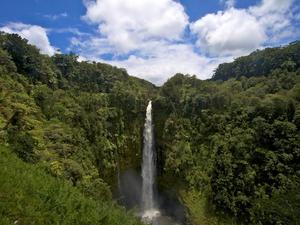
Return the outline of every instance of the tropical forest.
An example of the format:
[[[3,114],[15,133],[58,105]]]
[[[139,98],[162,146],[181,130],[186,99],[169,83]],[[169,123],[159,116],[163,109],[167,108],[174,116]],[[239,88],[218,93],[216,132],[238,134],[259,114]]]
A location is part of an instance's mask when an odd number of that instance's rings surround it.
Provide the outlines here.
[[[139,225],[146,222],[140,219],[140,209],[150,203],[159,209],[163,221],[156,224],[228,225],[233,224],[300,224],[300,42],[294,42],[285,46],[258,50],[231,63],[220,64],[210,80],[200,80],[190,75],[176,74],[159,87],[147,81],[131,76],[124,70],[104,63],[79,61],[76,54],[56,54],[51,57],[40,53],[38,49],[16,34],[9,34],[2,32],[0,38],[0,224],[68,224]],[[152,191],[143,193],[146,184],[151,185]],[[142,200],[142,196],[146,197],[146,205]]]
[[[25,0],[1,0],[0,9],[0,225],[300,225],[300,0]]]

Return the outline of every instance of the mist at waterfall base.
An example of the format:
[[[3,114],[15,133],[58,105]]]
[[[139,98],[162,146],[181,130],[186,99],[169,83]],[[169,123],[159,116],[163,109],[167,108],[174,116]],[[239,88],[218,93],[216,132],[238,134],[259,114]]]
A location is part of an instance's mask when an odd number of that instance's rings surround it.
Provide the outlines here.
[[[141,173],[131,169],[124,172],[119,176],[119,199],[121,203],[129,209],[138,209],[138,216],[146,223],[157,225],[176,225],[183,224],[184,218],[184,209],[180,203],[176,200],[171,198],[167,195],[162,193],[158,193],[155,183],[156,171],[156,158],[154,144],[154,140],[152,120],[152,103],[150,101],[147,107],[143,136],[143,155]]]
[[[136,208],[139,212],[139,216],[141,216],[140,212],[142,208],[141,202],[142,190],[142,179],[141,175],[137,170],[129,169],[121,174],[120,179],[120,186],[121,188],[119,196],[119,202],[124,205],[128,209],[132,209]],[[169,216],[173,218],[176,222],[170,223],[161,223],[164,225],[184,224],[185,217],[184,210],[183,206],[179,203],[177,199],[171,198],[168,194],[154,190],[154,194],[161,216]]]

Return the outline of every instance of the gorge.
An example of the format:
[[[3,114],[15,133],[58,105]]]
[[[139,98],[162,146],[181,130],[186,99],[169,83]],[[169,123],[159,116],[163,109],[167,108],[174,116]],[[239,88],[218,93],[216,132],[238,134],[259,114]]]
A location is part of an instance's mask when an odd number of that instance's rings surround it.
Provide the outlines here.
[[[0,33],[0,224],[9,225],[15,223],[19,224],[106,225],[141,225],[145,222],[156,224],[178,224],[177,216],[182,214],[187,223],[195,225],[269,224],[296,225],[300,219],[299,165],[300,157],[300,42],[294,42],[286,46],[257,51],[248,56],[238,58],[232,63],[220,64],[211,80],[200,80],[190,75],[176,74],[160,87],[138,78],[130,76],[126,71],[104,63],[79,61],[75,54],[57,54],[51,57],[42,54],[25,40],[14,34]],[[175,202],[179,202],[183,209],[178,211]]]

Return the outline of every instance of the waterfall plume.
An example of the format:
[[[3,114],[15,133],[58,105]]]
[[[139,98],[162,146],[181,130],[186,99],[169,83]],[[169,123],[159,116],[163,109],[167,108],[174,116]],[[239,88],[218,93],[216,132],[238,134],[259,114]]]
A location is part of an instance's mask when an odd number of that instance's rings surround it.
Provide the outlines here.
[[[142,187],[142,207],[143,213],[142,217],[150,220],[155,217],[159,215],[159,211],[156,209],[154,193],[155,175],[156,171],[155,162],[154,139],[153,133],[152,114],[152,103],[153,102],[149,101],[146,112],[146,117],[144,127],[144,131],[143,135],[144,141],[143,150],[142,173],[143,184]]]

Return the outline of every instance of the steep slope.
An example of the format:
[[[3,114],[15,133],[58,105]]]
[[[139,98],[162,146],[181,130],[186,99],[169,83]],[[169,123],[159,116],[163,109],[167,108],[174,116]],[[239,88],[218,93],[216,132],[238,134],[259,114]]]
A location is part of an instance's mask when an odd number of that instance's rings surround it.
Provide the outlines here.
[[[33,165],[25,163],[12,154],[9,148],[0,145],[0,224],[4,225],[13,224],[38,224],[91,225],[100,224],[110,225],[122,224],[135,225],[142,224],[131,215],[127,215],[124,210],[118,207],[112,201],[96,201],[83,195],[79,190],[63,180],[55,178],[45,172],[43,165]]]
[[[125,70],[100,63],[78,62],[76,55],[57,55],[50,57],[40,54],[38,50],[17,35],[0,33],[0,143],[6,145],[24,161],[30,163],[43,163],[45,170],[53,176],[68,181],[85,195],[97,201],[111,200],[112,192],[116,192],[117,173],[130,168],[138,169],[140,165],[144,113],[148,99],[157,92],[157,88],[149,82],[129,76]]]
[[[299,114],[300,110],[300,73],[282,68],[267,76],[233,79],[224,82],[206,81],[201,81],[194,77],[178,74],[170,79],[161,87],[159,96],[153,103],[156,128],[157,145],[160,165],[160,175],[159,182],[161,189],[171,191],[180,198],[187,208],[191,222],[197,224],[298,224],[300,208],[300,166],[299,162],[300,136]]]

